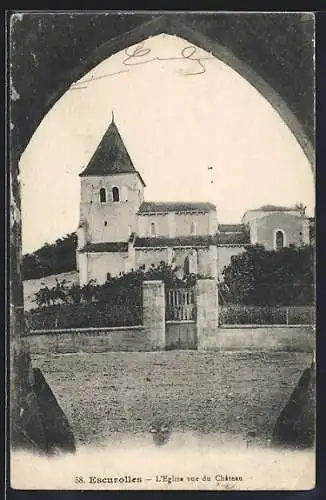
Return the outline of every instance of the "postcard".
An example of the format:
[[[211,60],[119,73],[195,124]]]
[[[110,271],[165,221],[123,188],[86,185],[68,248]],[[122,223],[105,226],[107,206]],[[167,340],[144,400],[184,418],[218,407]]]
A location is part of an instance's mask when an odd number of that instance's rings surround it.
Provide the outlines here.
[[[197,12],[83,12],[16,11],[9,18],[9,84],[11,225],[10,232],[11,286],[10,376],[10,487],[19,490],[309,490],[315,487],[315,201],[314,14],[307,12]]]

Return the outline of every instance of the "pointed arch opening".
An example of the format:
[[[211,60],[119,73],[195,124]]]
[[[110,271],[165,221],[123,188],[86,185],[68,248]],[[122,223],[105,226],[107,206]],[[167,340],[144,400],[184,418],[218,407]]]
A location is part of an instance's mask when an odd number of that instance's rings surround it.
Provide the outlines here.
[[[101,46],[96,52],[97,58],[93,52],[82,66],[75,68],[71,86],[59,89],[55,100],[64,95],[64,90],[68,91],[75,95],[81,94],[92,85],[88,72],[95,72],[96,68],[112,56],[118,61],[118,54],[146,41],[155,37],[163,36],[167,39],[172,35],[183,40],[188,51],[182,57],[180,52],[173,53],[181,60],[177,63],[182,66],[180,70],[186,77],[185,81],[189,82],[200,77],[195,76],[205,72],[198,61],[198,51],[189,58],[189,44],[193,44],[193,49],[201,49],[209,53],[211,58],[215,59],[228,66],[235,71],[260,92],[278,113],[294,135],[313,165],[314,165],[314,150],[306,136],[302,132],[302,128],[285,102],[266,82],[262,77],[258,75],[249,67],[228,51],[215,40],[185,25],[177,23],[166,23],[162,20],[157,20],[153,23],[146,24],[130,33],[117,38],[114,43],[110,42]],[[132,58],[126,66],[121,69],[122,76],[130,76],[133,70],[141,68],[139,64],[135,65]],[[152,50],[152,53],[144,53],[138,62],[147,62],[148,58],[155,56],[153,66],[157,65],[161,54]],[[102,73],[91,80],[96,85],[105,81],[106,72],[102,68]],[[122,193],[112,194],[108,191],[107,195],[109,200],[118,201],[123,201]],[[202,59],[202,64],[207,68],[209,64],[213,64],[208,60]],[[120,71],[121,65],[116,64],[112,71],[115,75],[115,70]],[[167,57],[166,67],[172,67],[173,63]],[[150,65],[144,64],[147,69]],[[55,104],[55,101],[50,104]]]

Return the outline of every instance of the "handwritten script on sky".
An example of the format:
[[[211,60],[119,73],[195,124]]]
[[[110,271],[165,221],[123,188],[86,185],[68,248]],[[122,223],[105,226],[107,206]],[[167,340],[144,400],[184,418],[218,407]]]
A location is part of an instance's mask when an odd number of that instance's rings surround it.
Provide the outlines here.
[[[56,104],[41,123],[21,158],[23,240],[23,253],[29,252],[68,233],[76,230],[79,217],[80,180],[78,175],[87,165],[111,121],[113,109],[116,123],[135,166],[146,182],[145,200],[211,201],[217,205],[217,215],[220,222],[239,222],[245,210],[266,204],[289,205],[301,202],[307,206],[307,214],[314,215],[314,183],[309,163],[296,139],[267,100],[240,75],[212,55],[180,38],[162,34],[115,54],[75,82]]]
[[[134,47],[125,49],[126,58],[122,60],[122,65],[132,67],[159,61],[158,62],[176,61],[189,62],[195,62],[199,65],[196,71],[184,72],[184,76],[193,76],[205,73],[206,67],[202,61],[214,59],[214,56],[205,56],[199,57],[195,54],[198,52],[198,48],[192,45],[186,46],[182,49],[179,56],[166,57],[152,56],[152,52],[150,48],[144,48],[145,43],[143,42]],[[110,73],[104,74],[97,76],[90,75],[92,76],[81,80],[76,84],[75,82],[70,89],[77,89],[86,88],[84,85],[94,81],[130,71],[130,69],[123,69]],[[151,56],[148,58],[145,56]]]

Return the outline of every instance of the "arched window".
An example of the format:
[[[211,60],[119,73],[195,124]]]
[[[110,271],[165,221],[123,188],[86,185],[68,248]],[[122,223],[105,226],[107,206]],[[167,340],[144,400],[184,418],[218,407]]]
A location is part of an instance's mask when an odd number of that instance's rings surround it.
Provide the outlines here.
[[[100,203],[106,203],[106,192],[105,188],[101,187],[103,188],[100,188],[99,195],[100,199]]]
[[[278,250],[282,249],[284,246],[284,232],[280,230],[277,230],[275,234],[275,249]]]
[[[117,187],[113,187],[112,190],[112,194],[113,202],[119,202],[120,198],[119,188]]]
[[[190,234],[195,234],[196,230],[196,225],[194,221],[192,221],[190,225]]]
[[[184,261],[184,273],[185,275],[189,275],[190,273],[190,261],[189,256],[187,256]]]
[[[152,236],[156,236],[156,226],[155,222],[151,222],[150,227],[150,235]]]

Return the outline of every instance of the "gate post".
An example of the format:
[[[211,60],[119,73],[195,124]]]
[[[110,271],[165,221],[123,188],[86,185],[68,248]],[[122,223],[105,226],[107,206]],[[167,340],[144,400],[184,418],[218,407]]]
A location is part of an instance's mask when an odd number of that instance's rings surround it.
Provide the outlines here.
[[[151,281],[143,281],[143,323],[147,337],[153,350],[160,350],[165,349],[165,296],[164,283],[161,281]]]
[[[196,321],[197,325],[197,340],[198,350],[204,350],[209,348],[210,344],[216,344],[216,337],[218,330],[218,291],[216,279],[198,279],[196,287],[196,299],[197,317]]]

